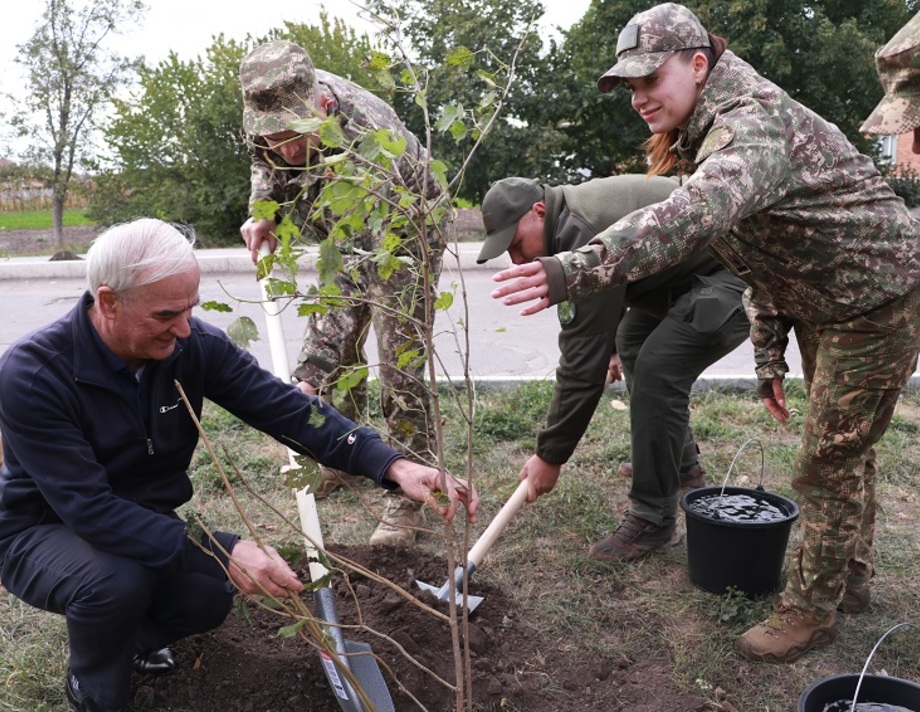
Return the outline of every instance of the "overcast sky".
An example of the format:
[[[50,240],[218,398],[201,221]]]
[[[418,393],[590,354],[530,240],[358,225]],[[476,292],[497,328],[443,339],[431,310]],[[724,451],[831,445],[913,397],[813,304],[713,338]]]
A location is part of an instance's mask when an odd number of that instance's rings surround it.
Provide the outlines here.
[[[357,9],[347,0],[302,0],[298,1],[258,0],[252,4],[230,0],[145,0],[148,9],[138,28],[112,37],[106,45],[128,56],[144,56],[149,64],[155,64],[173,50],[183,59],[191,59],[203,53],[213,37],[221,33],[232,39],[242,39],[248,34],[259,36],[287,21],[315,24],[320,7],[325,7],[330,15],[342,17],[361,31],[371,27],[358,18]],[[13,0],[8,0],[8,6],[0,22],[0,90],[13,91],[23,75],[13,61],[18,47],[29,39],[40,21],[46,3],[42,0],[20,0],[12,10]],[[590,5],[590,0],[542,0],[547,12],[540,24],[547,28],[558,26],[566,28],[580,19]]]

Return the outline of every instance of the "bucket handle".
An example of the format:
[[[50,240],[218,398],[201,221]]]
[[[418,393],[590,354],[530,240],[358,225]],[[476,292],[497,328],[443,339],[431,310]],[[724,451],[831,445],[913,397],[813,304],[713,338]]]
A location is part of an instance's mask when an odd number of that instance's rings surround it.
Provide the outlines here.
[[[730,464],[721,488],[720,495],[720,499],[724,494],[724,490],[727,484],[733,468],[740,455],[749,444],[756,443],[760,450],[761,460],[761,465],[760,482],[756,489],[759,491],[764,491],[763,485],[765,466],[765,459],[763,446],[759,439],[752,437],[745,441],[739,448]]]
[[[870,662],[876,651],[887,636],[896,630],[903,627],[916,627],[911,623],[899,623],[886,631],[879,639],[871,650],[862,670],[859,677],[849,712],[855,712],[860,689],[865,675],[869,666]]]

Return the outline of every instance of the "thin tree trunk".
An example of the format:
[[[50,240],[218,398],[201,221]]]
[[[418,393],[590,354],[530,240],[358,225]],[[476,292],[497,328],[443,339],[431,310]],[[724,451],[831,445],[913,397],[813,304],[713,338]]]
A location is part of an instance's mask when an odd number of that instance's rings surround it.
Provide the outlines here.
[[[64,249],[63,236],[63,221],[64,199],[55,192],[52,199],[52,220],[53,242],[56,251],[60,251]]]

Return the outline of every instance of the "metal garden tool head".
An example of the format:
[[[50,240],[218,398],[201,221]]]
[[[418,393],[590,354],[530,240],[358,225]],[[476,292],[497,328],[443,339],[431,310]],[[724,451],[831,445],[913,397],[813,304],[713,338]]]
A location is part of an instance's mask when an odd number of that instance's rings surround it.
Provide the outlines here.
[[[486,529],[468,553],[465,568],[469,580],[495,542],[510,521],[525,504],[529,488],[526,480],[522,480],[515,491]],[[416,580],[418,587],[435,595],[440,601],[450,601],[450,578],[439,587]],[[453,578],[457,605],[463,605],[462,590],[464,567],[459,565],[454,571]],[[471,614],[485,598],[468,594],[467,599],[468,609]]]

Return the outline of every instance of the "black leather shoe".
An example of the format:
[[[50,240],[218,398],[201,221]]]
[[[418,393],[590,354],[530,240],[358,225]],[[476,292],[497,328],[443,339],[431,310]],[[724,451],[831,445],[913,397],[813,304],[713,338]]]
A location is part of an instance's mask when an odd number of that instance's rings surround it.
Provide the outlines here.
[[[144,654],[135,654],[133,658],[133,668],[137,674],[157,676],[167,674],[175,670],[176,666],[176,662],[172,652],[167,646],[160,649],[148,652]]]
[[[95,703],[81,688],[78,680],[68,667],[65,682],[65,693],[70,703],[77,712],[105,712],[102,707]]]

